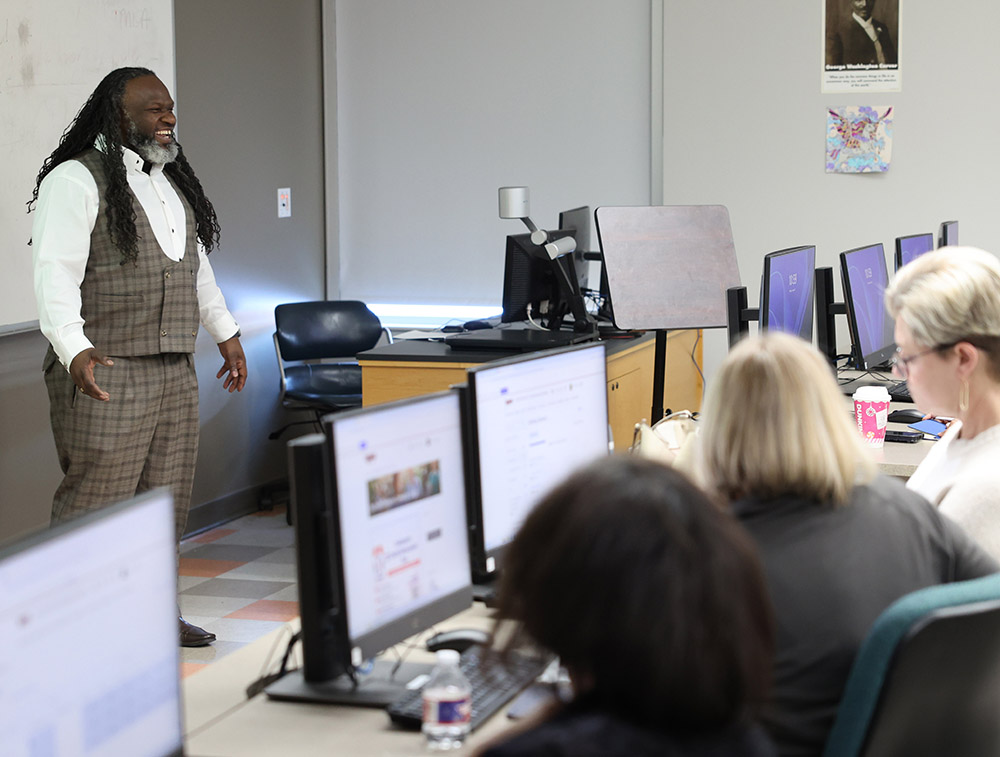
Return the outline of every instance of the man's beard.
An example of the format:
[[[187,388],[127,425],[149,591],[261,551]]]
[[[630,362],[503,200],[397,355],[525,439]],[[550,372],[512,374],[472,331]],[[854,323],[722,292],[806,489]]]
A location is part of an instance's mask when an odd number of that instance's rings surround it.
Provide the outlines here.
[[[164,165],[172,162],[178,157],[179,147],[175,140],[165,146],[157,142],[154,135],[145,135],[140,133],[131,118],[126,117],[128,122],[128,137],[130,145],[144,160],[154,164]]]

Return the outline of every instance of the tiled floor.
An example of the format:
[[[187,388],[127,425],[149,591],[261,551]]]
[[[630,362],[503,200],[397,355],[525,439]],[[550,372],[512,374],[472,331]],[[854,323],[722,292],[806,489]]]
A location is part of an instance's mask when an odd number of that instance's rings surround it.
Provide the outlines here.
[[[286,523],[284,506],[274,510],[251,514],[181,542],[179,597],[181,613],[186,620],[216,634],[218,640],[206,647],[181,649],[182,675],[187,676],[299,616],[293,528]]]

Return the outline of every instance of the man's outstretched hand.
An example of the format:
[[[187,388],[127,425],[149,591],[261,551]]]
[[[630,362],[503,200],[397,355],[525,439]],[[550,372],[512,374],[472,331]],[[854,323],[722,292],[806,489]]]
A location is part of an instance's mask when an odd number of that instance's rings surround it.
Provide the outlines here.
[[[217,373],[217,378],[225,378],[222,386],[230,392],[243,390],[247,377],[246,358],[238,336],[235,336],[217,345],[224,360],[223,365]]]

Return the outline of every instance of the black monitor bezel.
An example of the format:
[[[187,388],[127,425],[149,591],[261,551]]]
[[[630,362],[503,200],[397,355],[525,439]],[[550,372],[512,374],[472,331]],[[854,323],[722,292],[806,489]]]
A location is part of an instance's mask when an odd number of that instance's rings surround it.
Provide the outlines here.
[[[903,249],[903,245],[907,240],[918,239],[924,239],[928,242],[928,246],[924,253],[931,251],[935,248],[935,240],[932,232],[908,235],[895,238],[894,249],[895,247],[894,258],[894,271],[897,272],[904,264],[902,261]]]
[[[873,370],[888,363],[895,353],[896,347],[894,342],[882,346],[869,354],[862,354],[860,337],[855,310],[855,301],[851,288],[848,267],[849,258],[852,254],[878,247],[883,271],[883,278],[888,284],[888,274],[883,243],[878,243],[860,246],[840,253],[841,275],[845,306],[852,345],[852,351],[855,367],[860,370]],[[885,307],[883,300],[880,307]]]
[[[419,632],[447,619],[471,606],[473,602],[471,572],[468,582],[458,589],[418,609],[355,637],[350,636],[348,623],[349,611],[343,564],[343,540],[337,491],[337,468],[334,441],[338,424],[359,416],[389,412],[400,407],[439,400],[449,396],[455,404],[461,430],[462,417],[460,397],[453,389],[323,416],[322,425],[328,451],[326,456],[329,462],[328,476],[329,490],[327,500],[331,509],[329,544],[337,561],[333,566],[336,573],[337,591],[341,601],[335,613],[337,622],[350,648],[349,663],[356,666],[365,659],[370,659],[380,652],[404,641]],[[465,475],[465,462],[463,454],[463,479]],[[469,489],[465,484],[463,494]]]
[[[463,398],[463,428],[465,432],[465,446],[467,462],[468,517],[471,571],[476,582],[487,582],[493,580],[502,568],[505,553],[510,541],[487,550],[485,544],[482,487],[480,472],[480,446],[476,404],[476,376],[481,373],[510,365],[545,359],[553,356],[586,349],[602,349],[605,380],[607,367],[607,351],[605,342],[590,342],[517,355],[468,368],[466,384],[460,388]],[[605,413],[609,412],[605,403]]]
[[[770,271],[772,261],[778,257],[800,253],[808,250],[812,250],[812,263],[809,269],[810,273],[808,282],[809,292],[808,319],[808,335],[798,334],[801,338],[811,342],[813,337],[814,327],[815,289],[815,265],[816,245],[803,245],[767,253],[764,257],[762,273],[761,292],[758,315],[760,330],[765,331],[771,328],[767,316],[770,297]]]

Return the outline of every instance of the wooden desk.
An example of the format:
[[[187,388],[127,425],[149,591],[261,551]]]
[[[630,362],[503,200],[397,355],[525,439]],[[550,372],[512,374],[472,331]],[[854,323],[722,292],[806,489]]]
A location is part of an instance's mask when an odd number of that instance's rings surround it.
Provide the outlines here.
[[[276,666],[285,647],[279,629],[182,681],[185,704],[185,731],[186,753],[191,757],[328,757],[339,755],[380,755],[388,757],[425,754],[423,735],[419,732],[403,730],[392,726],[386,713],[379,709],[295,703],[272,701],[262,694],[247,701],[244,692],[246,686],[258,677],[271,651],[277,653],[271,664]],[[478,604],[437,626],[436,630],[469,627],[490,629],[489,610]],[[499,713],[470,735],[462,754],[468,754],[470,747],[506,729],[511,721]],[[419,662],[433,662],[433,657],[422,649],[414,649],[406,659]]]
[[[441,342],[401,341],[361,353],[357,358],[362,367],[363,397],[366,406],[447,389],[451,385],[465,382],[467,368],[511,355],[507,352],[453,350]],[[609,418],[616,449],[621,452],[630,446],[635,424],[644,418],[649,419],[652,401],[654,350],[654,334],[648,333],[636,339],[606,339]],[[702,346],[697,330],[668,332],[665,372],[664,408],[700,410],[703,385],[698,368],[702,361]]]

